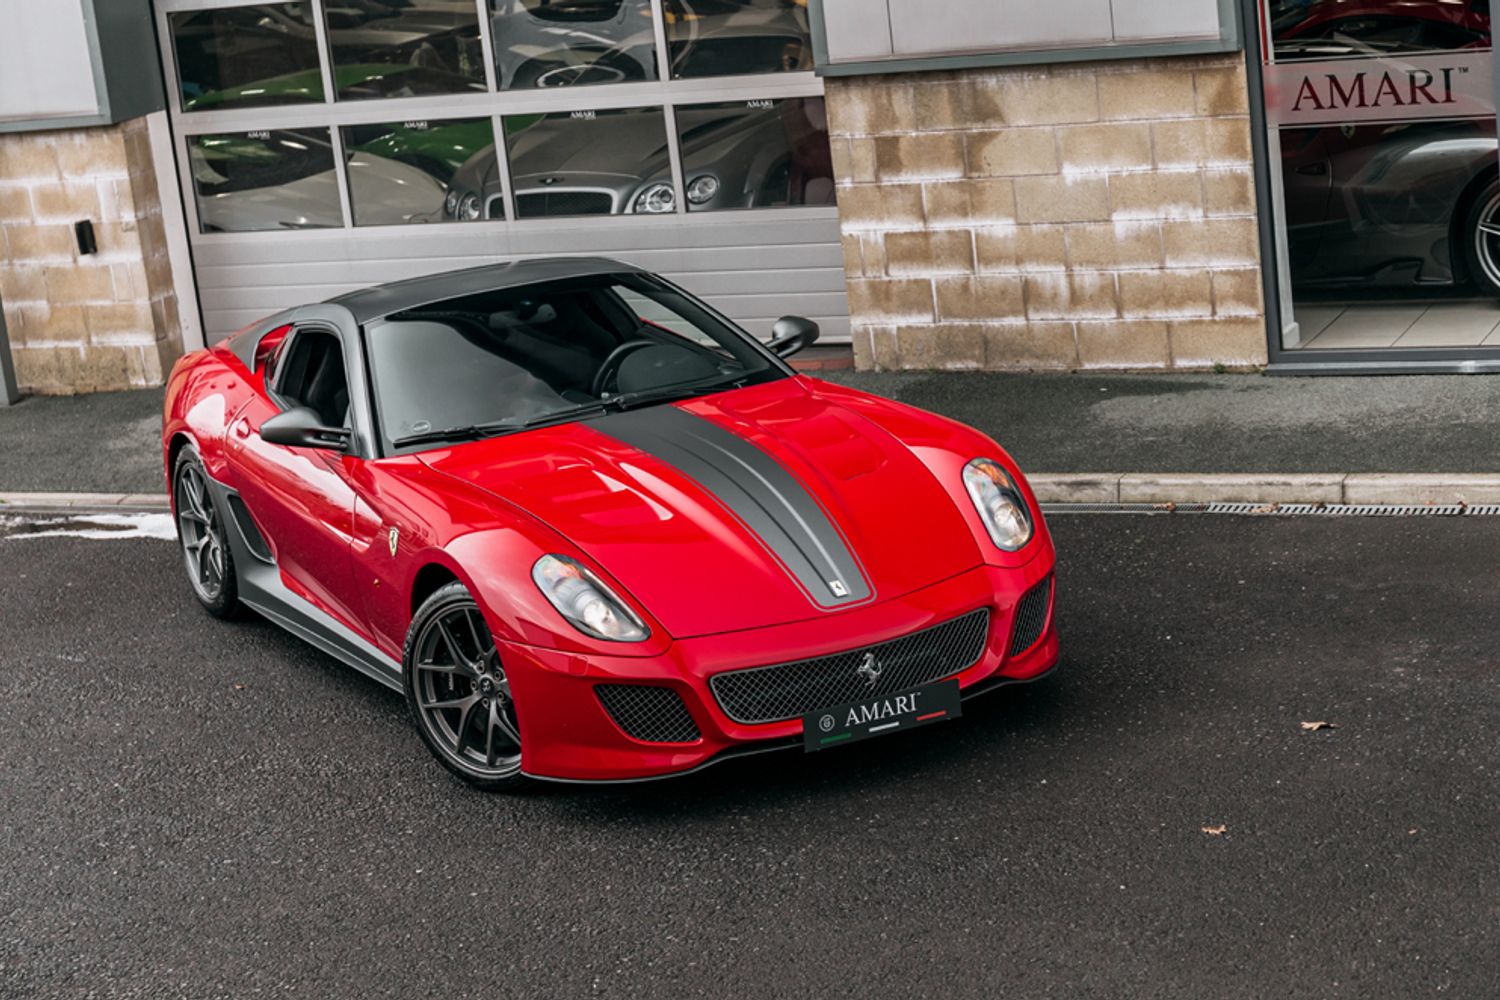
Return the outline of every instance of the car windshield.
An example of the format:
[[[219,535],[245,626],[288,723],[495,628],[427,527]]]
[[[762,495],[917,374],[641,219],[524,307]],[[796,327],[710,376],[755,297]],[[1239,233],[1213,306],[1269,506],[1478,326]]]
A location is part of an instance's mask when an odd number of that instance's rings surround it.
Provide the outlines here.
[[[365,332],[378,423],[386,450],[408,451],[497,435],[630,407],[650,405],[783,377],[787,372],[763,348],[690,296],[658,278],[636,272],[590,276],[484,292],[409,309],[367,324]]]

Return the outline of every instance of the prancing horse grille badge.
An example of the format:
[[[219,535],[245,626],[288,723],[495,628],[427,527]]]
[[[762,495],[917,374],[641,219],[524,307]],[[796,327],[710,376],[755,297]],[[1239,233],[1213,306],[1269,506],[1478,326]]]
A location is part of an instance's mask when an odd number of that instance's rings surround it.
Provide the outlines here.
[[[856,670],[856,674],[865,680],[870,688],[874,688],[883,671],[883,667],[876,658],[873,652],[867,652]]]

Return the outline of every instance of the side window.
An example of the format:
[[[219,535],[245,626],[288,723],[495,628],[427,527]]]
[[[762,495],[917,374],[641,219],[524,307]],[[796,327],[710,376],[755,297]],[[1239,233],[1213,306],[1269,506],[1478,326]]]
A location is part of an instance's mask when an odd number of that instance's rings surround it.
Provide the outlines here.
[[[298,329],[281,351],[275,374],[277,394],[290,406],[305,406],[314,410],[327,427],[349,427],[349,394],[340,341],[333,333],[317,329]]]

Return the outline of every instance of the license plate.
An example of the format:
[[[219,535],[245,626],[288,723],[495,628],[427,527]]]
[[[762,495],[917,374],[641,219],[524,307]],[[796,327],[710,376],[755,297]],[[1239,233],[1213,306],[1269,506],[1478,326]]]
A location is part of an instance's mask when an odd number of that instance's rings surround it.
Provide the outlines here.
[[[810,712],[803,717],[805,750],[809,752],[843,745],[865,739],[959,717],[961,713],[960,687],[956,679],[923,686],[898,693],[875,696],[856,702]]]

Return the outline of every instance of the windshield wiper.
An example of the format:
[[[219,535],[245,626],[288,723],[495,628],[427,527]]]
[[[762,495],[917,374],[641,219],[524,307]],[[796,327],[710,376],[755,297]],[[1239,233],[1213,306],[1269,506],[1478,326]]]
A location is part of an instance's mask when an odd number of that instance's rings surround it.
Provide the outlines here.
[[[391,441],[393,447],[399,448],[417,444],[451,441],[469,441],[573,421],[586,415],[604,413],[605,407],[603,403],[585,405],[519,422],[508,420],[456,426],[409,435]]]
[[[658,390],[647,390],[616,396],[605,401],[605,405],[620,412],[657,404],[700,396],[742,387],[748,379],[747,373],[731,378],[705,384],[690,384]]]

